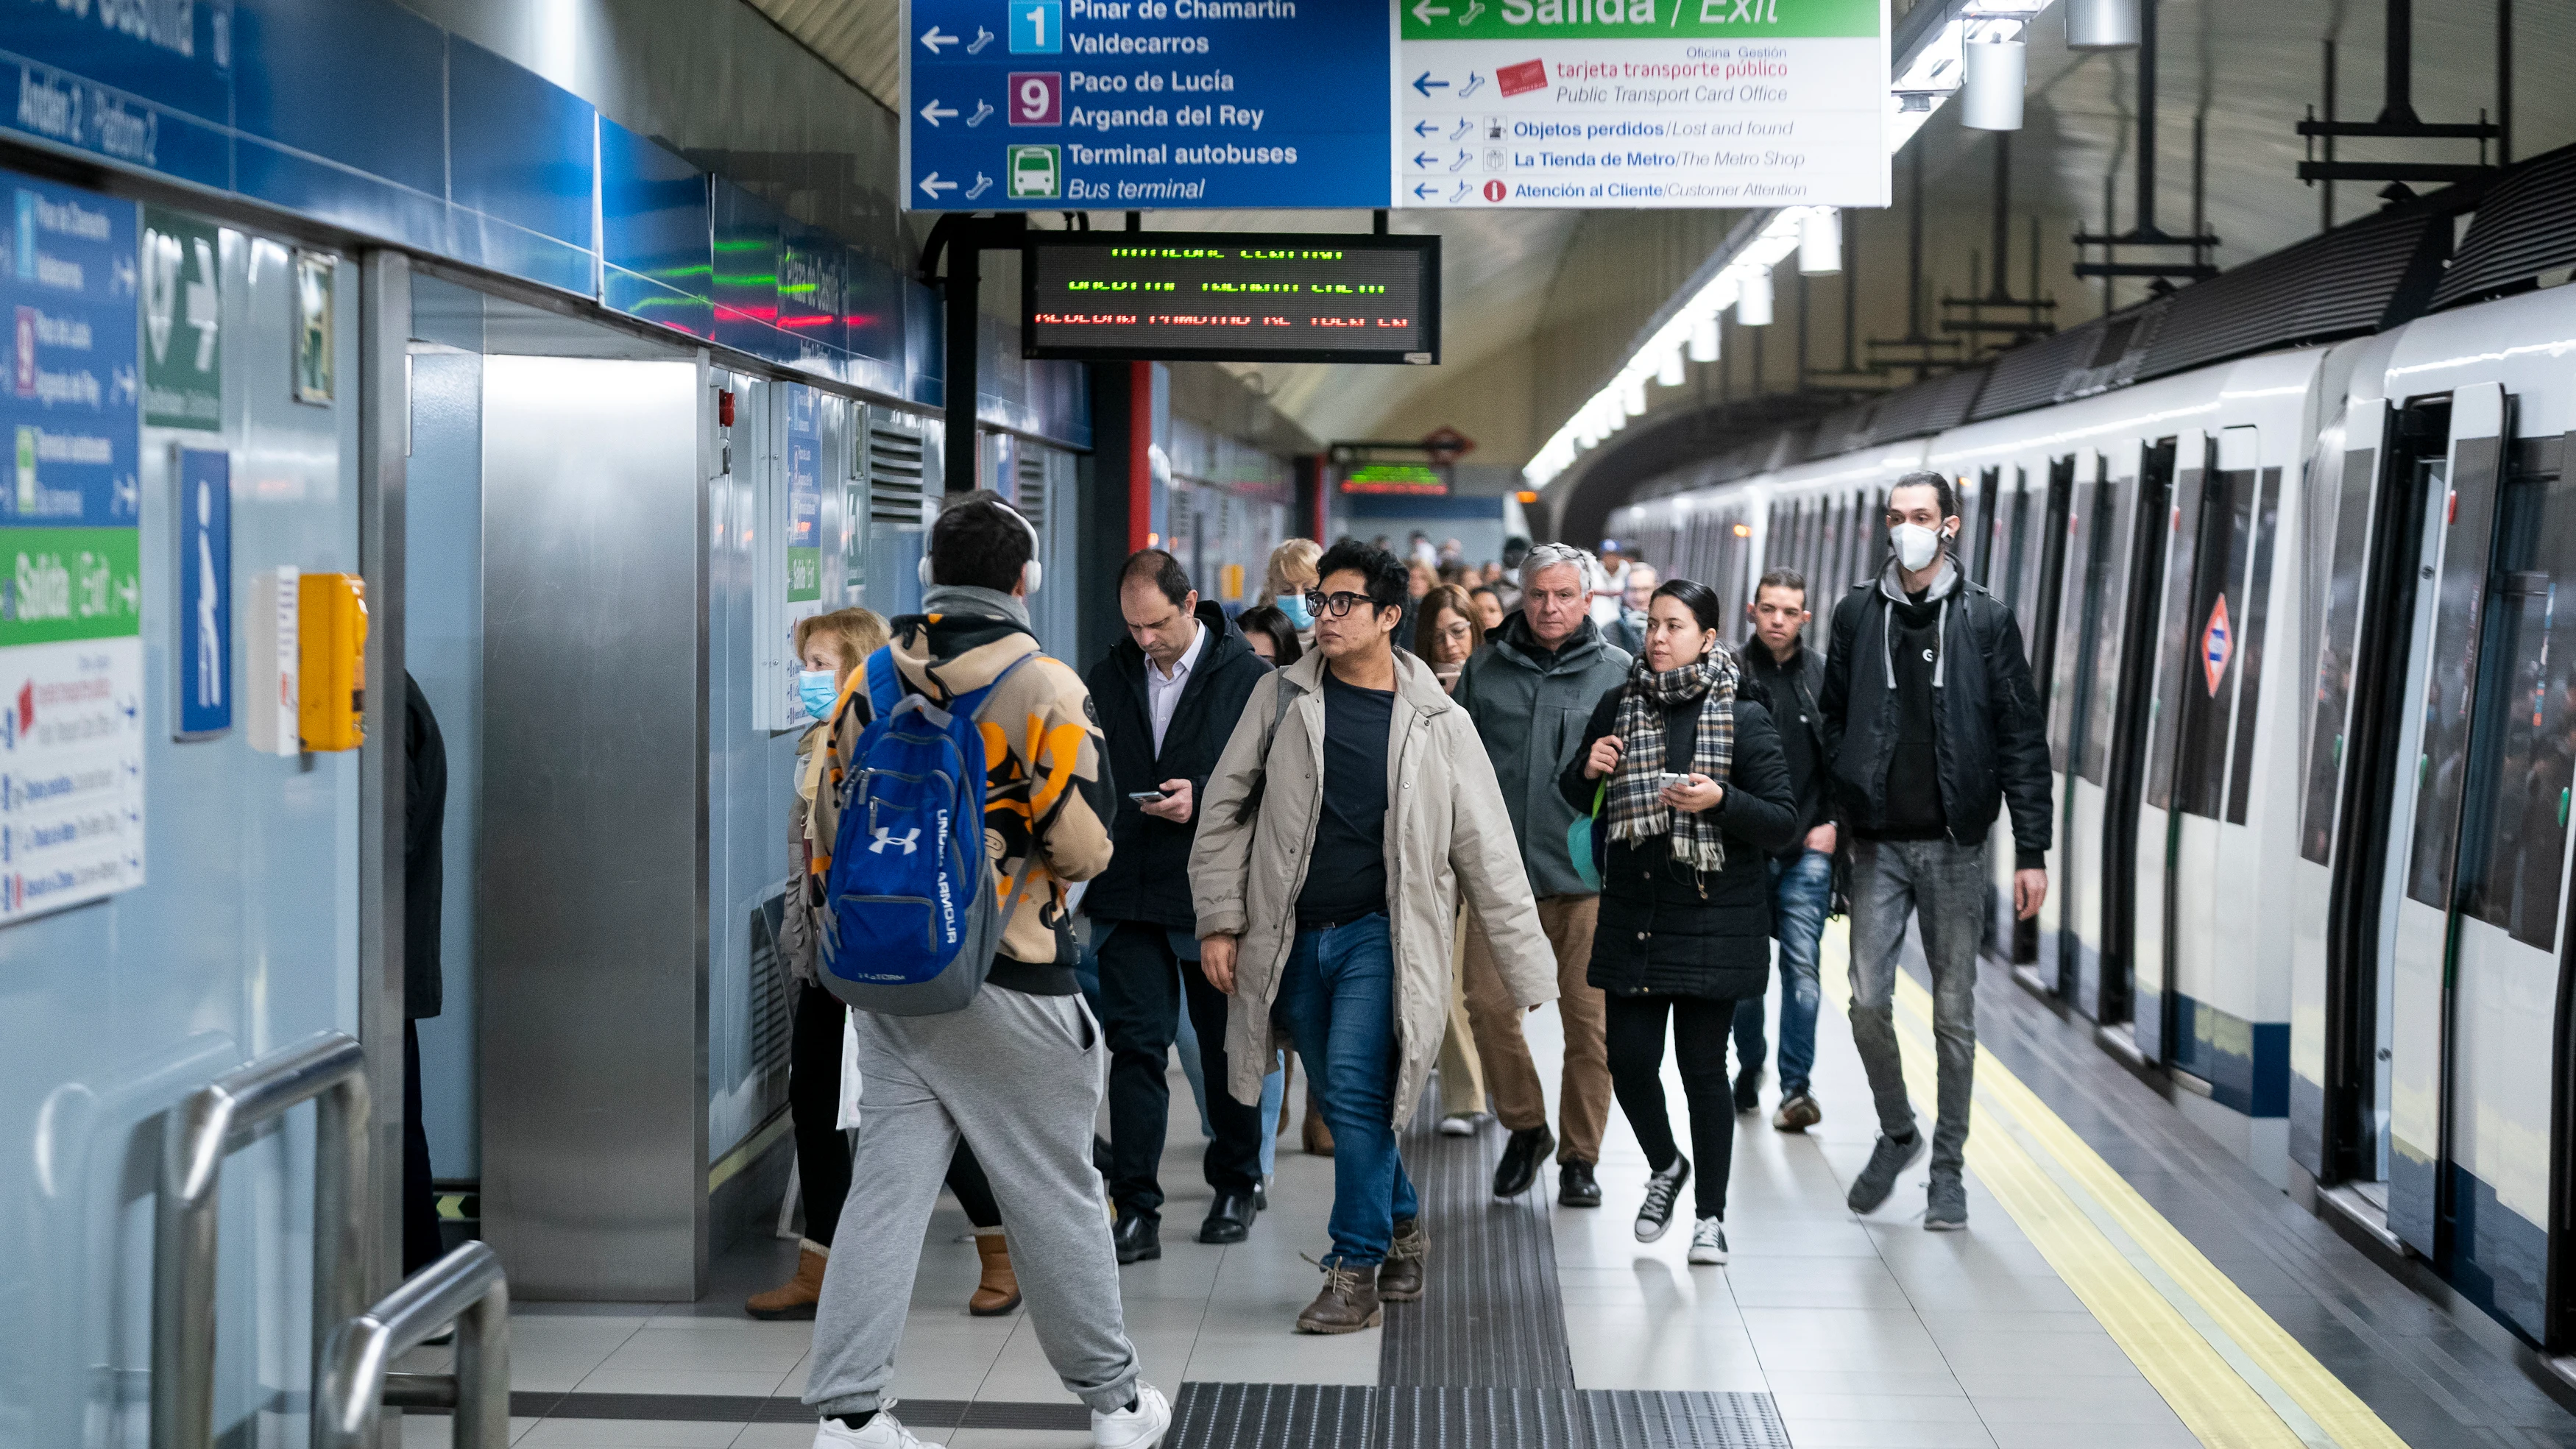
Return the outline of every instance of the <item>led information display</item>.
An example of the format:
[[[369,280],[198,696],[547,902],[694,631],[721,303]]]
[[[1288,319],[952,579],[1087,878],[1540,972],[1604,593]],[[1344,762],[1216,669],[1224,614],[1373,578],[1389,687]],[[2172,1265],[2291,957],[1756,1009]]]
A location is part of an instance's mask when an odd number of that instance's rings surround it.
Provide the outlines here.
[[[1033,358],[1096,360],[1147,359],[1209,361],[1248,360],[1429,364],[1439,361],[1439,238],[1435,236],[1298,234],[1069,232],[1032,235],[1023,266],[1024,355]]]
[[[1359,463],[1337,466],[1339,492],[1349,495],[1445,496],[1450,490],[1450,468],[1444,464],[1404,463]]]

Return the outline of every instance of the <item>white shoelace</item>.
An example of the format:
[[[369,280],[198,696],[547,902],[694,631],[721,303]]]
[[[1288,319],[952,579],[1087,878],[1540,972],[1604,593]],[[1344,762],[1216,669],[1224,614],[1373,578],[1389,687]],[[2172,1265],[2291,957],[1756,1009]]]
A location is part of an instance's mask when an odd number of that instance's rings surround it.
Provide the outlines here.
[[[1663,1221],[1668,1220],[1681,1182],[1678,1172],[1656,1172],[1650,1178],[1639,1217]]]

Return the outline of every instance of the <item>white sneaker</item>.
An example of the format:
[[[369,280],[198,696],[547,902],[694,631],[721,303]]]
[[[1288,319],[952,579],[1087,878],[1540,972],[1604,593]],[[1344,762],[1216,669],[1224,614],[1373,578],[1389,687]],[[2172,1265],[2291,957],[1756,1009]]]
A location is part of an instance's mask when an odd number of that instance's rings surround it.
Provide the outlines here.
[[[1105,1413],[1095,1410],[1091,1416],[1094,1442],[1098,1449],[1151,1449],[1160,1444],[1172,1422],[1172,1406],[1164,1394],[1153,1386],[1140,1380],[1136,1387],[1136,1402],[1134,1408]]]
[[[1697,1220],[1688,1254],[1688,1262],[1694,1265],[1725,1265],[1728,1260],[1728,1249],[1721,1219],[1710,1217]]]
[[[889,1410],[894,1400],[886,1399],[864,1428],[856,1430],[847,1429],[837,1418],[827,1417],[821,1421],[812,1449],[941,1449],[940,1445],[921,1440],[904,1427]]]
[[[1479,1114],[1457,1114],[1442,1118],[1437,1128],[1442,1135],[1457,1137],[1466,1137],[1474,1134]]]

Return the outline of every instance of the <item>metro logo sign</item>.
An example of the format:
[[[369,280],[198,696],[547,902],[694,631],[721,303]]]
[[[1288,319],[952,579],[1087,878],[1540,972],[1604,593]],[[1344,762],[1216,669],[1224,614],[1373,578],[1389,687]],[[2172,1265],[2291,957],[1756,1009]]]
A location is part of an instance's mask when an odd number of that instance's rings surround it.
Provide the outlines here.
[[[2233,640],[2226,600],[2223,594],[2217,599],[2201,639],[2201,650],[2208,694],[2214,698],[2218,692],[2232,656]]]

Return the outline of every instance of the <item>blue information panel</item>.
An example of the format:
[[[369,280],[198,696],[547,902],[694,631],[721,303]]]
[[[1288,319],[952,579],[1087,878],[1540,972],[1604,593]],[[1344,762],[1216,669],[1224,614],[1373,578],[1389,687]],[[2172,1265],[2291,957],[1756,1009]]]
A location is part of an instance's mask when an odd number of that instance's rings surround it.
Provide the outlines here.
[[[1391,204],[1392,19],[1385,0],[911,0],[906,12],[906,204],[913,209],[956,211],[1220,208],[1362,208]]]
[[[220,450],[183,449],[178,452],[178,523],[181,539],[177,562],[178,635],[171,650],[178,662],[177,736],[183,739],[201,738],[227,731],[233,723],[230,504],[229,454]]]

